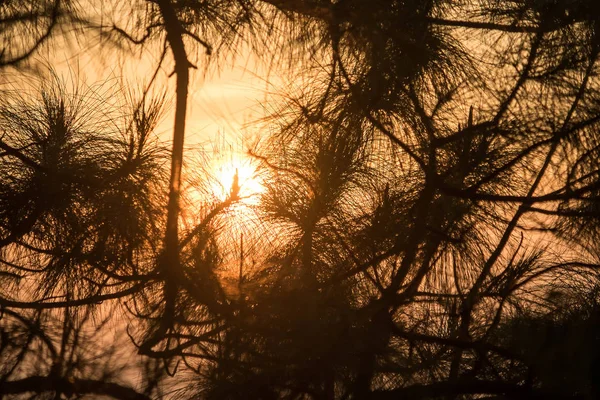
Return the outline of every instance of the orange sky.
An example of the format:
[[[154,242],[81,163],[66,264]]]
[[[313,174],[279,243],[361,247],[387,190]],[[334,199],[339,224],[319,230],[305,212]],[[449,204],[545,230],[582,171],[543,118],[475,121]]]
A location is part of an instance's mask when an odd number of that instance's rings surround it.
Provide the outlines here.
[[[262,105],[267,101],[268,93],[273,93],[282,80],[277,76],[277,72],[258,62],[255,56],[249,51],[241,50],[234,60],[225,61],[213,58],[210,62],[202,56],[196,70],[192,70],[189,88],[188,107],[188,115],[186,129],[186,145],[190,146],[207,141],[216,136],[218,132],[236,136],[252,122],[264,116]],[[67,40],[55,39],[50,46],[38,53],[35,60],[38,65],[47,65],[41,68],[41,73],[50,65],[66,82],[74,78],[88,85],[109,80],[109,87],[123,81],[127,86],[140,88],[147,83],[157,64],[157,58],[160,52],[151,47],[145,48],[143,56],[132,56],[108,46],[98,46],[97,40],[92,37],[88,39]],[[156,91],[166,90],[168,105],[162,122],[158,130],[163,139],[168,140],[172,132],[174,105],[174,77],[167,77],[172,72],[171,55],[169,53],[154,85]],[[11,81],[4,74],[4,81]]]

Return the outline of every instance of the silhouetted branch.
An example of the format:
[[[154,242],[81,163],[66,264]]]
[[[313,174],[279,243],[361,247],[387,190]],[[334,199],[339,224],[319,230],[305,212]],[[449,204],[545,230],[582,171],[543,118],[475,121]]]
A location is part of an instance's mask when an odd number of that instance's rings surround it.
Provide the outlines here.
[[[0,393],[7,395],[12,394],[39,393],[54,392],[70,396],[75,395],[94,395],[109,396],[116,399],[129,400],[147,400],[151,398],[140,393],[131,388],[114,383],[102,381],[85,379],[71,379],[47,376],[34,376],[17,380],[0,382]]]

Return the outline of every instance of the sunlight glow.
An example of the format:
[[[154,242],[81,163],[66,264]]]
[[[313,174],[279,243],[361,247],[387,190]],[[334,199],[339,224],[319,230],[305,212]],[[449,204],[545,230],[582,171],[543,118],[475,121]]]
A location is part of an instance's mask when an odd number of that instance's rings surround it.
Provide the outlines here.
[[[258,175],[255,166],[249,158],[240,159],[239,157],[229,162],[222,162],[215,166],[214,172],[216,179],[215,185],[213,185],[213,192],[216,197],[222,201],[226,200],[230,194],[237,174],[237,182],[239,189],[240,202],[246,205],[252,205],[257,204],[259,195],[264,191],[262,181]]]

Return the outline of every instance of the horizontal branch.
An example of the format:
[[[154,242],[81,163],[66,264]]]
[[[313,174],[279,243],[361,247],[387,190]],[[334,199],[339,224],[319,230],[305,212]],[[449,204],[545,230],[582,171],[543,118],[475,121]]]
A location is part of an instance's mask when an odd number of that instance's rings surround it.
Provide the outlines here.
[[[4,307],[22,309],[32,309],[36,310],[51,309],[70,307],[75,307],[96,304],[103,302],[103,301],[115,299],[127,296],[135,293],[142,289],[145,283],[141,283],[131,287],[128,289],[118,292],[101,295],[95,295],[80,299],[74,300],[51,302],[38,301],[32,302],[27,302],[12,300],[0,297],[0,306]]]
[[[510,24],[512,25],[494,23],[490,22],[457,20],[452,20],[440,18],[428,17],[426,21],[436,25],[449,26],[463,28],[502,31],[512,33],[541,33],[549,30],[543,30],[541,27],[533,25],[524,25]]]
[[[34,376],[26,378],[12,381],[6,381],[0,382],[0,393],[5,395],[10,394],[36,393],[53,392],[68,394],[77,394],[81,395],[88,394],[107,396],[117,399],[130,400],[148,400],[151,398],[130,388],[116,383],[95,380],[83,379],[69,379],[57,377],[39,376]]]

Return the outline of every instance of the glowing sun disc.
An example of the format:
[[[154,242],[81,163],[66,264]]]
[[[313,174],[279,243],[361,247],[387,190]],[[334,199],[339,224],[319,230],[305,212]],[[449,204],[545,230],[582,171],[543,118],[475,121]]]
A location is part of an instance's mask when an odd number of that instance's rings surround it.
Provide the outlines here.
[[[263,192],[264,188],[260,178],[257,173],[255,167],[251,164],[250,160],[245,160],[231,163],[224,163],[217,167],[215,175],[217,183],[213,189],[213,192],[219,199],[224,200],[229,196],[236,174],[239,187],[239,196],[245,204],[252,204],[256,202],[259,194]]]

